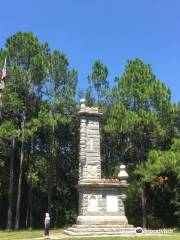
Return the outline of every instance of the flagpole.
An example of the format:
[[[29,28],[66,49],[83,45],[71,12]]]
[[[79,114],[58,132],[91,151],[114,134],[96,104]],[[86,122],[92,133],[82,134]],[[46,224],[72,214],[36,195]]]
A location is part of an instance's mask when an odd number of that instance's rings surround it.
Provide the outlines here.
[[[0,89],[0,117],[1,119],[2,106],[2,89]]]

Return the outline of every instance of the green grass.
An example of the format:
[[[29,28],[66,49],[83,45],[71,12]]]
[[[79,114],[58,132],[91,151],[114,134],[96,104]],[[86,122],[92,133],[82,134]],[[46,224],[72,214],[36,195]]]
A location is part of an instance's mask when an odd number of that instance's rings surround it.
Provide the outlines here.
[[[22,239],[31,239],[41,237],[43,237],[43,230],[35,230],[31,231],[0,231],[0,240]]]
[[[98,240],[134,240],[132,239],[139,240],[180,240],[180,234],[179,236],[177,235],[178,236],[172,235],[174,236],[146,236],[138,237],[140,236],[130,237],[100,237],[96,238],[91,237],[90,239],[90,237],[86,238],[74,238],[74,239],[72,238],[67,240],[93,240],[97,239]]]
[[[68,240],[96,240],[94,239],[101,240],[134,240],[132,239],[141,240],[180,240],[180,232],[175,232],[167,236],[147,236],[123,237],[92,237],[72,238],[72,237],[67,239]],[[44,236],[43,234],[43,230],[34,230],[32,231],[0,231],[0,240],[6,240],[31,239],[39,238]],[[60,233],[64,230],[60,229],[54,229],[49,232],[51,233]],[[66,237],[65,239],[66,240]]]
[[[101,240],[180,240],[180,232],[177,232],[173,233],[169,234],[171,235],[165,236],[167,235],[161,236],[142,236],[126,237],[98,237],[96,238],[97,237],[92,238],[94,237],[82,238],[70,238],[67,240],[73,240],[71,239],[80,240],[96,240],[94,239]]]

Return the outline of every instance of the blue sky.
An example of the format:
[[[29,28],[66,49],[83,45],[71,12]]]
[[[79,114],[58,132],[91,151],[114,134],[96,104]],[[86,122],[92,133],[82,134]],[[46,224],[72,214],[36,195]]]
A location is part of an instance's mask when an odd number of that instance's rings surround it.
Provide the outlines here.
[[[79,87],[84,88],[87,84],[87,75],[90,74],[92,66],[95,60],[100,60],[109,67],[109,78],[112,84],[115,76],[120,76],[123,72],[128,59],[140,58],[146,63],[151,64],[153,71],[157,77],[167,85],[171,89],[173,102],[180,102],[180,0],[28,0],[3,0],[1,5],[0,47],[3,47],[7,37],[19,31],[32,31],[37,35],[41,42],[47,41],[52,49],[58,49],[69,57],[70,67],[78,70],[79,80]]]

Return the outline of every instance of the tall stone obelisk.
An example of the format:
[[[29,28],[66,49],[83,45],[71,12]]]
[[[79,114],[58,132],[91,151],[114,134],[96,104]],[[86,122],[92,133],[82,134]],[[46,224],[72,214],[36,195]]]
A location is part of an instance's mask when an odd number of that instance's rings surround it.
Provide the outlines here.
[[[124,209],[124,202],[127,196],[126,192],[128,185],[126,180],[128,176],[125,170],[125,166],[122,164],[118,179],[101,179],[101,165],[100,142],[100,129],[99,123],[103,113],[99,113],[97,108],[92,108],[86,107],[84,98],[81,101],[81,107],[79,112],[80,118],[80,141],[79,164],[79,180],[78,184],[79,188],[79,215],[77,219],[77,224],[65,230],[65,233],[72,235],[120,235],[126,233],[133,234],[134,230],[133,226],[128,224]]]

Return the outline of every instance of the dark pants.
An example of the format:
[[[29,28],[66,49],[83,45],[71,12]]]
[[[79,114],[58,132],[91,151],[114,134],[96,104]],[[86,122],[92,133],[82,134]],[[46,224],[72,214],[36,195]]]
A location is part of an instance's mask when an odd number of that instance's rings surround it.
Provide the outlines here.
[[[46,228],[45,226],[44,232],[45,236],[49,236],[49,226],[47,226]]]

